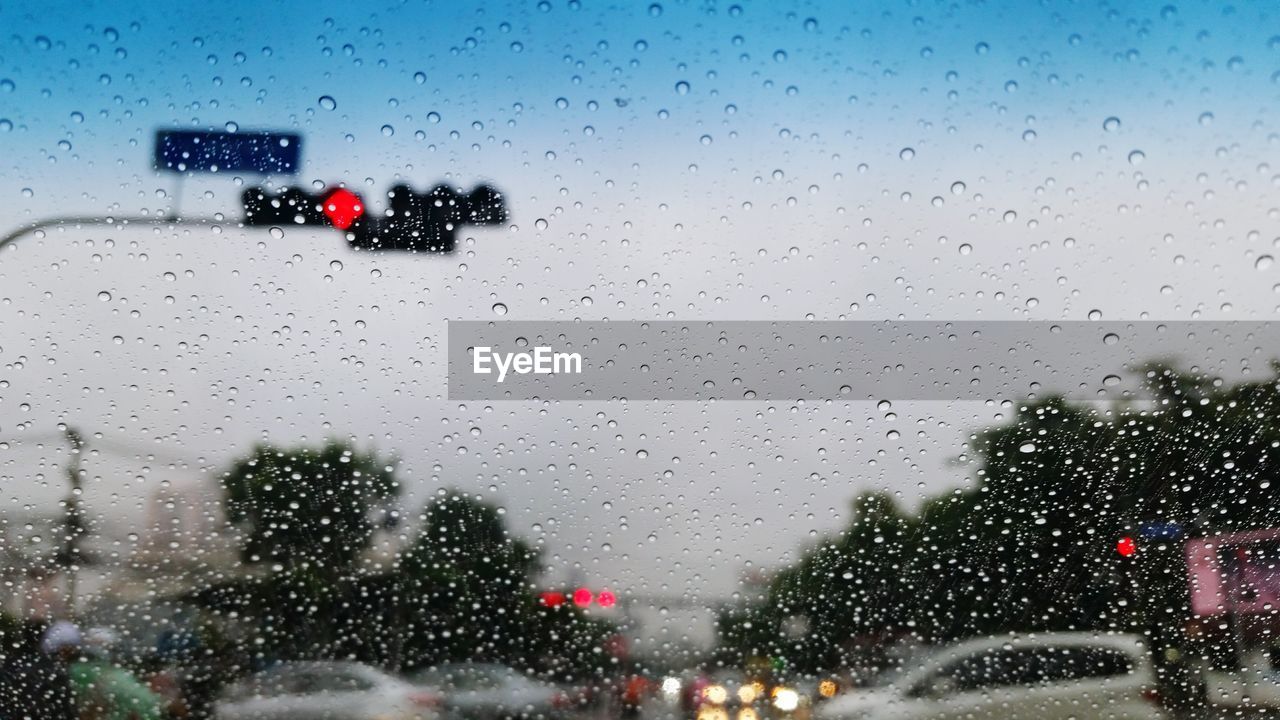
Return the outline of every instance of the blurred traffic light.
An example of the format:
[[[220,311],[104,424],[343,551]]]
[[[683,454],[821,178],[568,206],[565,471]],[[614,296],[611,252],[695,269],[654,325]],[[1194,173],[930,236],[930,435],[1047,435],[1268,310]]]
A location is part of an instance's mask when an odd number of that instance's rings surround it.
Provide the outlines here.
[[[389,250],[436,253],[449,253],[455,249],[457,231],[464,225],[482,226],[500,224],[507,220],[507,211],[503,194],[489,186],[479,186],[463,196],[443,184],[421,194],[404,184],[393,187],[387,194],[386,213],[372,216],[359,195],[342,187],[328,188],[314,192],[292,186],[278,193],[270,193],[260,187],[248,188],[242,196],[246,224],[253,226],[295,224],[329,226],[344,232],[349,245],[355,249],[380,251]]]
[[[1137,552],[1137,546],[1135,541],[1132,537],[1124,536],[1117,540],[1116,547],[1117,553],[1124,557],[1131,557]]]
[[[245,214],[244,223],[251,226],[286,225],[300,225],[325,226],[331,224],[322,209],[323,201],[332,191],[313,193],[302,188],[294,187],[287,188],[279,193],[270,193],[260,187],[251,187],[242,192],[242,204]]]
[[[364,214],[364,205],[359,196],[343,188],[339,188],[330,194],[324,201],[322,205],[322,212],[335,227],[341,230],[346,230]]]
[[[587,587],[580,587],[570,593],[554,590],[547,590],[540,593],[538,597],[538,603],[544,607],[553,608],[561,607],[571,600],[576,607],[585,608],[595,605],[602,608],[614,608],[617,604],[617,596],[609,590],[602,590],[597,593]]]

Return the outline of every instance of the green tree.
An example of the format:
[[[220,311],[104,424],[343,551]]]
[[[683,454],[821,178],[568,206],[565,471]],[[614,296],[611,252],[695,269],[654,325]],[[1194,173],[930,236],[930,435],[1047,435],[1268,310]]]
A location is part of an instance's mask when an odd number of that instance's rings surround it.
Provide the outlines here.
[[[225,473],[222,480],[227,518],[244,531],[243,560],[249,563],[273,563],[292,569],[301,567],[315,570],[322,574],[340,573],[351,569],[363,552],[367,550],[375,532],[376,513],[399,494],[399,486],[394,476],[393,464],[334,440],[318,448],[302,446],[284,449],[266,445],[258,446],[249,456],[238,461]]]
[[[539,569],[539,553],[523,540],[509,533],[500,508],[458,491],[441,490],[424,510],[419,535],[399,564],[407,596],[413,599],[407,614],[410,619],[406,640],[406,659],[410,666],[462,660],[492,660],[520,667],[546,669],[550,665],[585,670],[599,662],[601,645],[615,631],[611,624],[589,619],[574,607],[542,608],[537,604],[535,580]]]
[[[804,554],[798,563],[779,572],[763,604],[722,617],[721,640],[741,655],[781,655],[801,668],[818,669],[851,661],[846,652],[860,638],[911,633],[929,642],[1018,630],[1114,629],[1143,632],[1151,629],[1155,646],[1171,642],[1186,609],[1185,573],[1176,547],[1170,545],[1141,564],[1122,562],[1115,553],[1115,541],[1151,521],[1174,522],[1199,535],[1275,526],[1280,494],[1280,370],[1273,366],[1270,378],[1231,384],[1156,362],[1140,369],[1146,396],[1110,407],[1073,403],[1054,396],[1021,405],[1008,422],[973,434],[970,445],[979,462],[972,486],[928,498],[917,516],[904,516],[888,497],[873,494],[856,499],[851,527]],[[784,619],[797,614],[809,616],[812,630],[806,638],[785,637]]]

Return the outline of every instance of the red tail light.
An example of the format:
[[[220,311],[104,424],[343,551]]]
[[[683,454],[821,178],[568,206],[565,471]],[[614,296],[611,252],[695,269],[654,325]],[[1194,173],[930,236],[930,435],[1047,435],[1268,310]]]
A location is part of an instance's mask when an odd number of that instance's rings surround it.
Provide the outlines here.
[[[1143,700],[1156,705],[1160,705],[1161,701],[1160,695],[1158,690],[1154,688],[1146,688],[1141,691],[1141,696]]]

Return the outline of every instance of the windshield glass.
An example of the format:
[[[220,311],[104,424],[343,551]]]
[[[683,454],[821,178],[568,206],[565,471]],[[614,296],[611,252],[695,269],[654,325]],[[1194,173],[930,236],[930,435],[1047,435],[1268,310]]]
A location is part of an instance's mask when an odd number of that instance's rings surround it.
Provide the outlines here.
[[[474,717],[632,716],[750,720],[785,712],[821,720],[823,704],[851,688],[888,684],[927,655],[965,642],[1036,636],[1052,647],[1078,646],[1103,633],[1142,658],[1096,706],[1133,702],[1182,718],[1280,703],[1253,690],[1280,637],[1280,201],[1280,32],[1270,3],[846,2],[676,0],[413,3],[56,3],[3,0],[0,32],[0,708],[56,705],[72,717],[214,718],[237,720],[257,712],[231,690],[257,673],[329,662],[351,674],[298,682],[271,712],[297,719],[324,713],[459,720],[456,689],[504,687],[469,697]],[[322,706],[342,688],[386,683],[386,695],[350,711]],[[1008,715],[1052,716],[1020,705]]]

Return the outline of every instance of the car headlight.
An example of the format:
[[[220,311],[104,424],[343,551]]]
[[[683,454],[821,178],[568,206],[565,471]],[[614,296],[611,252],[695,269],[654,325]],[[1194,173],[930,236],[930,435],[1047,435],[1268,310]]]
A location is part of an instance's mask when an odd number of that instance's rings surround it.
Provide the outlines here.
[[[774,694],[773,703],[776,708],[784,712],[790,712],[796,710],[799,705],[799,695],[795,690],[788,688],[780,688]]]
[[[711,685],[704,689],[703,696],[706,701],[717,705],[725,703],[728,697],[727,689],[722,685]]]

